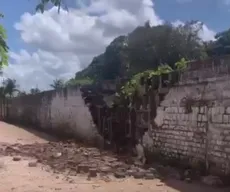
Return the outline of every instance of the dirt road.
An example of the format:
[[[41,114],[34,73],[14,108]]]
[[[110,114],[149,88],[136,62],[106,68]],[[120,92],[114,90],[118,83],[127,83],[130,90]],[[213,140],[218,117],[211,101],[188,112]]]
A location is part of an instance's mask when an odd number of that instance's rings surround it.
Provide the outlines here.
[[[51,158],[44,154],[53,153],[48,150],[48,141],[55,141],[55,139],[39,132],[32,132],[19,127],[0,122],[0,150],[2,147],[2,153],[0,153],[0,191],[9,192],[52,192],[56,191],[65,192],[77,192],[75,191],[89,192],[93,191],[98,192],[119,192],[125,191],[134,192],[146,192],[150,191],[155,192],[212,192],[224,192],[229,190],[219,189],[212,189],[206,186],[191,184],[180,181],[171,180],[164,183],[159,180],[159,179],[145,180],[131,178],[117,179],[111,176],[106,179],[102,179],[101,177],[89,178],[85,175],[79,174],[70,174],[70,172],[60,171],[56,171],[48,166]],[[17,152],[11,150],[10,146],[19,146],[19,154],[24,151],[32,153],[31,158],[27,155],[16,156]],[[30,166],[29,164],[34,163],[37,159],[33,158],[36,157],[44,156],[44,158],[40,158],[40,163]],[[62,159],[63,167],[67,169],[65,165],[69,160]],[[66,145],[61,149],[63,154],[65,153],[69,155],[66,151]],[[72,152],[77,148],[75,147],[69,151]],[[54,149],[56,149],[55,142],[53,142]],[[72,160],[76,161],[73,156],[71,156]],[[9,152],[3,152],[4,150]],[[39,150],[41,151],[39,155]]]

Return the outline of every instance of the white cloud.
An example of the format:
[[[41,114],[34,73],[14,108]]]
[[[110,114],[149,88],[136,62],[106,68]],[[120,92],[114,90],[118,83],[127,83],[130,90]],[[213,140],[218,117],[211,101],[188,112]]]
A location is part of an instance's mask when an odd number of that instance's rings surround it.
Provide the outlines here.
[[[42,89],[46,89],[48,85],[52,82],[54,78],[58,75],[58,77],[65,79],[69,78],[76,71],[80,70],[79,65],[79,61],[77,56],[71,53],[65,52],[61,52],[57,54],[49,52],[42,50],[38,50],[30,55],[26,50],[22,50],[18,53],[10,52],[10,57],[12,61],[8,67],[4,69],[5,74],[5,78],[15,78],[20,86],[21,85],[24,89],[28,90],[33,87],[37,86]]]
[[[68,12],[62,10],[59,15],[55,7],[42,14],[38,13],[35,14],[25,13],[21,16],[20,21],[15,24],[15,29],[19,31],[24,42],[36,48],[36,52],[30,53],[24,50],[18,53],[10,53],[11,60],[9,67],[4,69],[5,75],[7,77],[15,78],[23,89],[29,89],[38,85],[39,88],[46,89],[48,88],[53,79],[62,77],[65,78],[73,77],[75,73],[90,63],[91,59],[98,54],[102,53],[107,45],[117,36],[122,34],[126,34],[132,30],[138,25],[143,24],[149,19],[151,25],[158,25],[164,23],[155,12],[153,2],[149,0],[90,0],[88,5],[83,4],[78,0],[81,6],[77,9],[70,9]],[[208,27],[205,32],[208,32]]]
[[[176,27],[181,26],[179,25],[184,25],[184,22],[180,21],[181,20],[177,20],[173,22],[172,21],[172,25]]]
[[[204,40],[205,41],[214,41],[215,39],[216,32],[208,28],[207,25],[204,24],[202,27],[202,29],[203,30],[199,31],[199,34],[200,38]]]
[[[216,32],[210,29],[209,29],[207,25],[203,24],[201,29],[198,34],[200,38],[204,41],[211,41],[215,40],[215,38]],[[184,22],[180,21],[181,20],[177,20],[171,24],[176,27],[178,27],[180,25],[184,25]]]

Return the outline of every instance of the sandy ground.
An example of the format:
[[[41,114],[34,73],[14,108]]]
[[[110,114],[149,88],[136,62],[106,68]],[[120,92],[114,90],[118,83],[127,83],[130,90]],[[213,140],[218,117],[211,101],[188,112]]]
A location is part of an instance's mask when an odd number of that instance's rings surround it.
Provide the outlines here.
[[[0,156],[0,191],[9,192],[13,191],[16,192],[51,192],[55,191],[66,192],[77,192],[75,191],[89,192],[93,191],[98,192],[116,192],[120,191],[139,192],[193,192],[229,192],[230,190],[208,188],[207,186],[191,184],[179,181],[168,181],[164,183],[157,179],[153,180],[139,180],[130,178],[118,180],[114,178],[109,182],[107,182],[98,178],[89,180],[84,176],[74,176],[72,177],[65,174],[55,173],[46,166],[40,164],[35,167],[29,167],[27,163],[34,160],[30,158],[24,157],[19,161],[13,161],[13,158],[9,156]],[[54,139],[42,133],[28,131],[19,127],[0,122],[0,144],[3,143],[14,144],[19,143],[24,144],[43,143],[47,142]]]

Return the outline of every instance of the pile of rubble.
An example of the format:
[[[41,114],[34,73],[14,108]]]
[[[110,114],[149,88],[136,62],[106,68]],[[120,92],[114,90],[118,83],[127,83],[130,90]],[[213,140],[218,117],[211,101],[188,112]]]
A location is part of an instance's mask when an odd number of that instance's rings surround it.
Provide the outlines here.
[[[144,169],[142,166],[131,157],[125,156],[118,156],[107,151],[101,151],[96,148],[84,147],[80,145],[73,142],[48,142],[50,143],[42,144],[20,145],[21,144],[11,145],[7,145],[0,150],[0,154],[14,157],[14,160],[19,160],[18,156],[22,156],[33,157],[37,159],[37,162],[48,165],[56,172],[66,172],[73,176],[79,174],[86,174],[90,177],[113,175],[117,178],[123,178],[129,176],[133,176],[134,178],[153,179],[159,176],[158,172],[153,168]],[[32,161],[31,166],[35,165]]]
[[[38,160],[35,162],[30,162],[28,166],[35,167],[39,163],[50,166],[55,173],[67,172],[68,175],[73,176],[81,174],[88,175],[88,179],[89,178],[100,176],[103,178],[110,178],[106,176],[114,175],[117,178],[123,178],[131,176],[137,179],[173,178],[179,180],[183,180],[187,182],[191,182],[195,180],[200,180],[207,185],[218,186],[222,186],[222,181],[217,177],[212,176],[200,177],[200,175],[195,174],[190,170],[184,170],[180,172],[176,169],[172,167],[159,165],[154,168],[143,167],[139,162],[135,161],[135,158],[128,156],[118,156],[110,152],[106,151],[101,151],[97,148],[87,147],[70,141],[68,142],[51,142],[44,144],[39,144],[23,145],[17,144],[13,145],[3,144],[0,145],[0,155],[9,156],[13,156],[13,161],[20,161],[22,156],[35,158]]]

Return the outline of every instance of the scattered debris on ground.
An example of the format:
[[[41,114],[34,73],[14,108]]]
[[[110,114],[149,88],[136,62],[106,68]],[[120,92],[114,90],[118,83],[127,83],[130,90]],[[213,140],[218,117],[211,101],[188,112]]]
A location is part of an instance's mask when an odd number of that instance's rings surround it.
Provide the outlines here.
[[[138,179],[142,178],[145,179],[154,179],[159,177],[158,172],[153,168],[144,169],[136,163],[136,165],[131,157],[125,157],[117,156],[109,152],[105,151],[101,151],[97,148],[83,147],[73,142],[51,142],[40,144],[39,143],[33,144],[22,145],[20,144],[10,145],[6,145],[0,149],[0,155],[13,156],[13,161],[20,161],[22,156],[33,157],[37,159],[37,162],[29,162],[28,167],[36,167],[37,163],[41,163],[49,166],[56,172],[68,172],[69,175],[74,176],[78,174],[87,174],[89,178],[99,176],[104,177],[107,175],[112,175],[118,178],[124,178],[128,176],[132,176]]]
[[[81,174],[87,175],[88,179],[100,176],[104,181],[109,182],[110,180],[109,176],[112,175],[116,178],[123,178],[132,176],[133,178],[140,179],[153,180],[153,179],[166,177],[172,179],[183,180],[190,183],[199,178],[198,174],[194,177],[191,170],[186,170],[181,172],[172,167],[159,165],[155,168],[151,167],[145,168],[133,158],[129,156],[118,156],[107,151],[102,151],[96,148],[90,147],[84,147],[74,142],[69,141],[67,142],[51,142],[47,143],[25,144],[26,145],[18,144],[11,145],[7,144],[0,145],[0,155],[13,156],[13,161],[20,161],[22,157],[32,157],[38,160],[27,163],[29,167],[36,167],[38,162],[39,163],[50,166],[54,171],[56,173],[66,172],[69,176],[75,176]],[[202,177],[202,182],[207,185],[216,186],[221,186],[222,184],[221,180],[217,177],[212,176]]]

